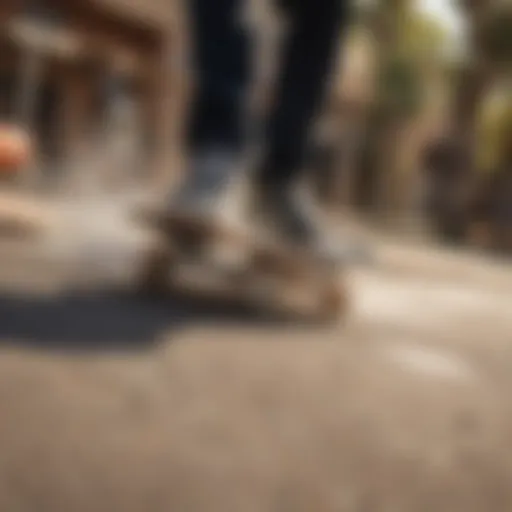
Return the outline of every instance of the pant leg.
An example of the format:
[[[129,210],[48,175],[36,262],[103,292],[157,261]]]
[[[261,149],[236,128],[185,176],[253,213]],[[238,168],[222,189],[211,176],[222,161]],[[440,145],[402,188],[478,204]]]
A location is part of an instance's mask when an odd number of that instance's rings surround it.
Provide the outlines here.
[[[274,108],[269,117],[265,131],[267,148],[260,174],[261,181],[272,183],[276,181],[287,183],[296,178],[301,169],[306,151],[310,126],[323,98],[326,84],[336,55],[340,31],[347,23],[349,16],[349,0],[279,0],[291,22],[289,38],[285,45],[280,75],[278,79]]]
[[[218,145],[226,149],[239,150],[244,143],[245,135],[245,98],[250,78],[251,62],[250,36],[241,23],[241,9],[244,4],[243,0],[189,0],[189,4],[196,78],[196,95],[190,114],[188,132],[190,148],[192,152],[206,146]]]

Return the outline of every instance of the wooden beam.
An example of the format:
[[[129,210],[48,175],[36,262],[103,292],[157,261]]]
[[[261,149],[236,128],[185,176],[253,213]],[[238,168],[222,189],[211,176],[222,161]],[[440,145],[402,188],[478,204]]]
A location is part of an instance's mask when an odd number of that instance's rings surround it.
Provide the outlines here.
[[[56,56],[63,58],[74,58],[81,54],[84,48],[84,40],[77,32],[60,27],[51,27],[33,20],[29,20],[22,17],[10,19],[7,24],[7,31],[11,39],[21,47],[45,54]]]

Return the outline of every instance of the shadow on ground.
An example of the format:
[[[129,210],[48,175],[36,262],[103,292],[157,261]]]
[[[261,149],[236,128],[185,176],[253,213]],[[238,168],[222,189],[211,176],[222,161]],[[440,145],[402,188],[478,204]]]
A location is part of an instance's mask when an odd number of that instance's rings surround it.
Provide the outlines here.
[[[0,293],[0,343],[40,349],[82,351],[134,351],[152,348],[164,334],[166,341],[172,340],[173,335],[189,326],[208,324],[248,325],[254,327],[271,325],[275,327],[289,325],[286,321],[238,304],[226,304],[169,294],[165,297],[149,297],[109,290],[73,291],[53,297]]]

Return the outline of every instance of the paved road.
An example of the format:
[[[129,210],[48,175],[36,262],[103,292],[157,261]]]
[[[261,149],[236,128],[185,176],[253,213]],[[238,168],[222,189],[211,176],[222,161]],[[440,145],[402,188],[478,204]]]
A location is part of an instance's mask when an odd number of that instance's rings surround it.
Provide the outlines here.
[[[281,325],[238,311],[171,300],[149,301],[122,291],[134,274],[146,236],[127,226],[120,208],[96,205],[66,207],[65,221],[46,242],[34,247],[0,246],[0,340],[0,511],[199,511],[218,512],[273,511],[391,511],[504,512],[512,509],[512,415],[509,393],[512,383],[512,279],[510,267],[461,256],[382,243],[375,266],[355,269],[347,276],[353,293],[353,310],[344,323],[332,328]]]

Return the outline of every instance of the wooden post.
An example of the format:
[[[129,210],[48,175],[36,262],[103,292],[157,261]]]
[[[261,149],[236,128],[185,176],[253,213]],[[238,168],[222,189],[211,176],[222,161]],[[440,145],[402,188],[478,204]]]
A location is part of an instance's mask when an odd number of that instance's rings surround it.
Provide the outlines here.
[[[43,75],[44,58],[37,50],[27,47],[22,50],[21,62],[19,94],[17,100],[16,116],[17,122],[28,134],[31,140],[34,140],[34,119],[38,96],[38,91]],[[21,182],[24,186],[29,186],[34,185],[38,175],[37,161],[31,159],[20,174]]]
[[[155,147],[158,155],[155,160],[152,183],[157,189],[170,187],[179,173],[180,164],[182,159],[182,121],[186,111],[188,77],[186,73],[184,35],[180,28],[167,33],[164,39],[153,78],[157,101],[153,106],[157,108],[156,123],[156,142]]]
[[[358,157],[360,153],[361,142],[364,135],[364,122],[365,120],[361,111],[365,107],[359,104],[354,104],[344,108],[341,114],[343,118],[342,125],[341,136],[340,160],[335,177],[335,181],[333,187],[334,200],[337,206],[343,209],[349,209],[353,202],[355,181],[358,170]],[[347,108],[350,112],[344,112]]]
[[[62,130],[64,153],[66,159],[72,157],[78,149],[80,142],[84,139],[87,122],[89,103],[89,98],[87,90],[87,85],[81,76],[76,76],[71,72],[66,75],[64,83],[62,85],[62,93],[63,103],[61,120],[63,129]]]
[[[44,61],[43,57],[37,50],[30,48],[24,48],[22,54],[20,76],[20,86],[17,101],[17,120],[22,127],[29,131],[32,129],[34,120],[35,108],[37,100],[37,92],[42,78]]]

